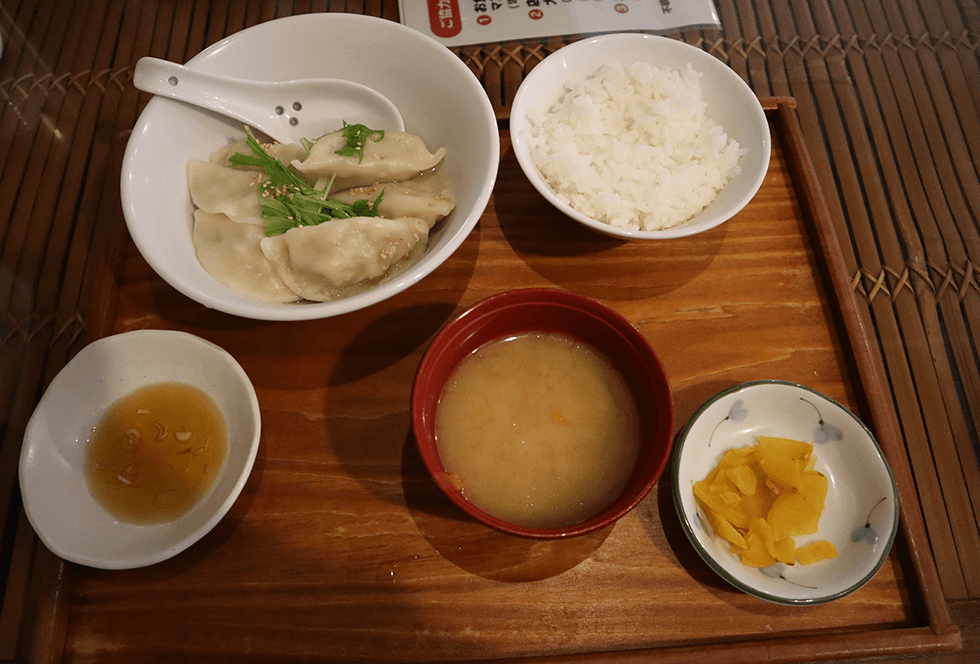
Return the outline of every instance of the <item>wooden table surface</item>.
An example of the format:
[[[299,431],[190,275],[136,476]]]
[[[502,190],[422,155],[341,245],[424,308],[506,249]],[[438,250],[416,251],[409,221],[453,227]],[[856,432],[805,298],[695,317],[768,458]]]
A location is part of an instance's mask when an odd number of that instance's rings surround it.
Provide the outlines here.
[[[246,661],[341,659],[473,659],[617,650],[649,653],[660,642],[693,648],[674,652],[681,662],[706,641],[739,643],[781,634],[855,634],[852,655],[906,656],[889,639],[929,617],[951,616],[963,648],[951,653],[924,646],[913,662],[973,662],[980,656],[980,420],[980,292],[975,266],[980,265],[980,82],[978,4],[942,2],[925,9],[912,2],[720,1],[724,29],[675,35],[728,61],[761,96],[790,96],[839,253],[841,274],[856,303],[850,323],[862,329],[898,436],[891,463],[907,470],[913,523],[922,525],[918,563],[903,560],[901,544],[869,587],[835,604],[800,611],[767,605],[724,587],[686,545],[663,482],[640,507],[613,528],[568,544],[534,544],[498,535],[460,517],[428,482],[411,440],[406,400],[421,353],[441,323],[481,297],[517,285],[559,286],[597,298],[628,316],[661,352],[674,386],[678,424],[717,389],[755,378],[782,378],[808,384],[866,413],[868,407],[816,240],[781,141],[763,192],[742,215],[709,234],[666,247],[616,243],[578,230],[536,197],[516,165],[505,128],[509,97],[530,66],[568,40],[455,49],[485,84],[503,122],[499,186],[479,226],[450,260],[422,283],[380,306],[334,319],[289,325],[256,323],[205,311],[162,283],[125,238],[117,186],[122,150],[145,97],[131,87],[132,67],[143,54],[183,61],[226,34],[277,16],[323,10],[363,12],[397,20],[397,3],[150,2],[4,0],[0,5],[0,96],[0,388],[0,563],[3,567],[0,661]],[[184,329],[216,341],[237,356],[256,385],[268,435],[243,496],[212,534],[180,556],[150,569],[110,574],[62,564],[39,544],[21,508],[15,467],[26,422],[44,388],[69,358],[94,336],[141,327]],[[297,348],[312,335],[329,340],[317,356],[300,351],[287,356],[292,375],[284,380],[279,357],[255,351],[252,337]],[[793,651],[773,643],[765,655],[774,662],[828,657],[801,639]],[[927,577],[925,605],[909,570]],[[886,635],[870,649],[865,632]],[[465,630],[459,616],[481,617]]]

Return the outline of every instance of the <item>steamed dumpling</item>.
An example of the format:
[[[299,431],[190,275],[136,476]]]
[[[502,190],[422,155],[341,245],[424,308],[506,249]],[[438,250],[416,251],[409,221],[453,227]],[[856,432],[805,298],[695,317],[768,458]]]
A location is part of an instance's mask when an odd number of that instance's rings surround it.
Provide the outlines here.
[[[263,171],[233,169],[207,161],[193,160],[188,163],[187,171],[190,194],[193,204],[202,211],[213,214],[223,214],[233,221],[265,227],[257,191],[258,185],[267,178]]]
[[[346,145],[347,140],[340,131],[325,135],[316,141],[305,160],[293,162],[294,168],[310,183],[336,176],[331,192],[384,182],[392,182],[411,179],[441,163],[446,154],[445,148],[439,148],[434,154],[429,151],[420,137],[402,132],[386,132],[381,142],[370,138],[365,143],[362,161],[356,156],[342,156],[335,153]]]
[[[422,257],[427,245],[429,230],[457,206],[451,181],[442,172],[446,149],[430,152],[420,137],[400,132],[386,132],[383,141],[366,140],[363,158],[335,154],[347,141],[340,130],[309,145],[266,143],[262,148],[319,189],[326,180],[332,181],[329,197],[339,201],[376,200],[383,189],[385,193],[378,210],[380,216],[330,220],[317,226],[302,226],[272,237],[266,237],[260,195],[261,185],[269,177],[261,167],[233,166],[228,159],[236,153],[252,154],[246,142],[229,143],[212,153],[208,161],[191,161],[187,168],[189,189],[195,208],[192,240],[200,263],[216,280],[250,298],[269,303],[334,300],[367,291],[403,272]]]
[[[456,199],[451,182],[441,165],[411,180],[400,182],[358,187],[331,195],[332,199],[347,203],[352,203],[358,200],[368,200],[372,202],[384,191],[382,199],[378,209],[380,216],[389,218],[412,217],[424,219],[430,229],[456,207]]]
[[[271,303],[286,303],[298,301],[300,297],[286,286],[262,251],[261,242],[264,237],[264,230],[260,226],[233,222],[226,215],[208,213],[198,209],[194,214],[193,241],[198,259],[205,270],[221,283],[249,298]]]
[[[356,217],[326,222],[319,225],[293,228],[280,235],[264,238],[261,242],[262,251],[282,281],[294,292],[306,299],[314,301],[329,301],[362,292],[399,274],[417,260],[424,250],[428,239],[428,225],[421,219],[410,218],[388,219],[377,217]]]

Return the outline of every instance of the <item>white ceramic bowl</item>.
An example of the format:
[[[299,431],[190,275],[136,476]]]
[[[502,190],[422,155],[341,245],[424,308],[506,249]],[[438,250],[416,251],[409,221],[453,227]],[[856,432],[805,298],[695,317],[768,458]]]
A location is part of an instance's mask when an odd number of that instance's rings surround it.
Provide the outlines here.
[[[241,491],[253,465],[259,443],[261,425],[257,398],[247,375],[231,355],[219,347],[196,336],[177,331],[145,330],[110,336],[85,346],[61,371],[46,390],[28,424],[20,460],[20,483],[26,514],[44,544],[55,554],[71,562],[104,569],[126,569],[154,564],[179,553],[203,537],[224,517]],[[88,438],[106,410],[125,394],[145,385],[173,380],[200,388],[214,399],[226,419],[229,445],[227,457],[210,491],[189,511],[173,522],[151,525],[136,525],[118,521],[89,494],[85,471]]]
[[[391,281],[359,295],[331,302],[296,305],[268,304],[251,300],[217,282],[199,265],[192,243],[192,208],[186,180],[186,166],[189,159],[205,159],[220,146],[245,136],[240,123],[169,98],[151,98],[135,126],[124,157],[121,182],[122,207],[131,236],[145,259],[160,276],[180,292],[206,306],[242,317],[269,320],[294,320],[324,318],[364,308],[400,292],[422,279],[448,258],[470,233],[487,205],[499,165],[499,136],[494,110],[480,82],[456,55],[433,39],[400,24],[380,18],[342,13],[316,13],[274,20],[243,30],[209,47],[186,63],[190,67],[218,74],[269,81],[309,78],[335,78],[359,82],[385,95],[400,110],[408,132],[421,136],[431,151],[444,146],[448,152],[445,167],[456,188],[457,208],[433,229],[425,255],[414,267]]]
[[[894,477],[871,432],[856,416],[838,402],[807,387],[782,381],[759,381],[740,385],[719,393],[703,404],[679,433],[675,443],[673,476],[674,500],[685,532],[698,553],[722,578],[743,591],[769,601],[790,605],[807,605],[823,603],[848,595],[867,583],[884,564],[896,536],[898,524],[898,498]],[[807,565],[788,566],[778,563],[764,570],[744,566],[725,540],[716,535],[698,506],[693,491],[694,483],[705,478],[727,449],[756,445],[758,435],[789,438],[814,443],[815,469],[829,478],[829,490],[817,534],[795,538],[798,547],[815,540],[831,540],[838,551],[838,557]]]
[[[628,33],[604,35],[575,42],[556,51],[535,66],[522,83],[514,97],[510,119],[510,132],[515,154],[523,170],[535,188],[555,207],[571,218],[599,232],[627,239],[663,239],[692,235],[720,225],[746,206],[759,189],[768,170],[771,152],[771,139],[768,121],[758,99],[745,82],[726,64],[698,48],[680,41],[660,36]],[[688,63],[701,74],[702,96],[707,105],[706,115],[721,127],[748,152],[740,159],[741,173],[730,181],[714,201],[687,223],[670,229],[647,231],[621,229],[582,214],[557,198],[532,161],[526,138],[530,129],[528,116],[546,112],[558,102],[567,90],[566,84],[584,79],[610,60],[625,64],[644,62],[656,67],[682,71]]]

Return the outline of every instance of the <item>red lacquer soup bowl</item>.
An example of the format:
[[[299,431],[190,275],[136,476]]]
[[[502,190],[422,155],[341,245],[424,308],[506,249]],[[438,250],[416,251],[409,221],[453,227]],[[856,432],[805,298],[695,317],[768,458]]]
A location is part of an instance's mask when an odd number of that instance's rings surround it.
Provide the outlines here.
[[[560,289],[535,288],[508,291],[484,299],[452,320],[440,331],[423,357],[413,387],[411,408],[413,428],[421,455],[435,482],[452,501],[473,518],[499,531],[532,538],[553,539],[580,535],[606,527],[625,515],[642,500],[657,482],[670,456],[674,422],[672,394],[663,365],[645,337],[622,315],[595,300]],[[636,461],[620,494],[596,514],[575,523],[548,527],[534,527],[507,522],[490,514],[471,503],[457,478],[447,472],[440,458],[436,435],[436,418],[444,388],[461,362],[487,343],[528,332],[555,333],[583,342],[604,354],[615,366],[625,380],[636,406],[640,421],[640,441]]]

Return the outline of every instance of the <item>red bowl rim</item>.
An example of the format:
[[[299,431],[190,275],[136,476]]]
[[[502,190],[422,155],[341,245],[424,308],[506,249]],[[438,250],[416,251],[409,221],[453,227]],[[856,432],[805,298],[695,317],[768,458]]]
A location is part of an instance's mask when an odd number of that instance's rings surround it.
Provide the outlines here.
[[[674,423],[673,400],[668,378],[661,361],[644,336],[621,314],[591,298],[557,288],[527,288],[501,292],[481,300],[448,322],[435,337],[423,357],[416,374],[411,397],[411,414],[416,443],[429,473],[442,491],[458,506],[478,521],[505,533],[537,539],[559,539],[585,534],[602,528],[616,521],[633,509],[649,492],[659,479],[670,458]],[[639,460],[633,473],[645,472],[648,477],[638,488],[636,479],[631,479],[622,495],[608,507],[592,517],[574,525],[550,528],[534,528],[513,524],[492,516],[470,503],[458,488],[453,486],[439,460],[434,434],[435,409],[446,381],[459,362],[484,343],[515,333],[545,329],[577,337],[596,347],[601,346],[558,326],[535,324],[510,325],[500,321],[502,312],[541,306],[568,312],[589,324],[617,333],[618,341],[628,347],[636,366],[628,367],[617,365],[627,378],[641,411],[654,407],[653,418],[645,418],[644,438],[653,440],[644,446],[656,453],[649,458]],[[654,394],[644,394],[648,388]],[[450,364],[444,362],[448,355]]]

